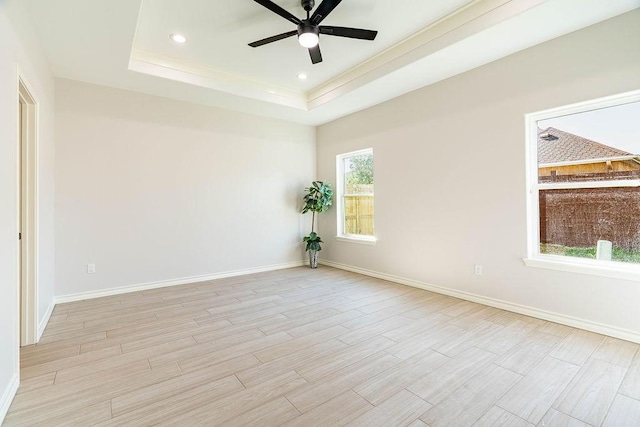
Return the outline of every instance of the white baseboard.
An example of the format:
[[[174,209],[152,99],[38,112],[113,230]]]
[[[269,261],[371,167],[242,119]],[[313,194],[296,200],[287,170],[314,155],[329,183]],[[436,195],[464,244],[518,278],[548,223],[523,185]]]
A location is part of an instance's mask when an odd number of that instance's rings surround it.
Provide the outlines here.
[[[2,425],[11,404],[15,396],[19,386],[19,378],[18,374],[14,374],[1,397],[0,398],[0,425]]]
[[[513,303],[506,301],[478,295],[449,288],[400,277],[326,260],[319,260],[320,264],[377,278],[442,294],[513,312],[593,332],[636,343],[640,343],[640,332],[633,331],[599,323],[584,319],[577,318],[536,308]]]
[[[54,297],[54,304],[58,304],[96,298],[152,289],[207,281],[225,278],[252,274],[270,271],[299,267],[304,265],[303,261],[293,262],[264,266],[211,274],[180,278],[161,281],[143,283],[108,289],[65,295]]]
[[[36,343],[39,342],[42,335],[48,323],[53,311],[55,307],[55,300],[52,300],[38,326],[36,339]]]

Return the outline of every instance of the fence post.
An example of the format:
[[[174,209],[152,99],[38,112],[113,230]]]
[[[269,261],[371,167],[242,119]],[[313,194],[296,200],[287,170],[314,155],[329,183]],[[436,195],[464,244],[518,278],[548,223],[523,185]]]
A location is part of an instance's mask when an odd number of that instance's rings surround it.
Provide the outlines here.
[[[597,243],[596,259],[601,260],[606,260],[610,261],[612,258],[612,242],[605,240],[598,240]]]

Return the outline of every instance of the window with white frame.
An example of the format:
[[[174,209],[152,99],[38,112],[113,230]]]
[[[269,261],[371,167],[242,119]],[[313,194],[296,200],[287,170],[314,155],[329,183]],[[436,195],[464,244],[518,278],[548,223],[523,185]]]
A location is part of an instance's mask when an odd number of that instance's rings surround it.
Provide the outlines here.
[[[528,258],[524,261],[529,265],[610,276],[640,279],[640,91],[624,94],[527,115],[528,221],[529,237]]]
[[[343,238],[366,242],[375,242],[374,231],[374,183],[373,150],[367,149],[343,154],[337,156],[337,172],[338,238]]]

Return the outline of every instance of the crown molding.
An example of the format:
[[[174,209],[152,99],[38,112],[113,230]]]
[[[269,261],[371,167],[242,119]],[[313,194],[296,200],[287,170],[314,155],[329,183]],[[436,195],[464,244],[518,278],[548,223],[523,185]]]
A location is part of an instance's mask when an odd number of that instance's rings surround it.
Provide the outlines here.
[[[307,96],[305,92],[297,91],[225,72],[217,69],[186,61],[180,59],[133,47],[131,53],[129,63],[129,70],[152,75],[211,89],[303,110],[307,110]]]
[[[135,71],[215,90],[306,111],[315,109],[340,97],[467,38],[539,5],[549,0],[477,0],[429,25],[412,36],[372,57],[366,61],[306,92],[298,91],[226,72],[221,70],[138,48],[134,41],[130,56],[129,69]]]
[[[354,90],[450,46],[454,44],[539,5],[548,0],[479,0],[442,18],[410,37],[378,54],[367,61],[311,90],[308,94],[309,104],[309,110],[331,101]]]

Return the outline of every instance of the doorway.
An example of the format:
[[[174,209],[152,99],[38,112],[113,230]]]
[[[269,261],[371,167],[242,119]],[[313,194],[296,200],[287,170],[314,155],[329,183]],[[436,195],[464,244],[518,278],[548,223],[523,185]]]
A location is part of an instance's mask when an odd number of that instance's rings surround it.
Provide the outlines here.
[[[22,79],[19,79],[18,102],[18,244],[18,262],[19,326],[20,346],[34,344],[37,339],[37,312],[36,259],[37,229],[36,225],[37,155],[37,102]]]

